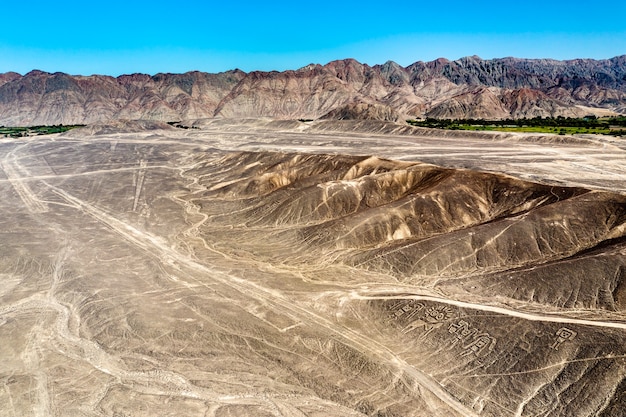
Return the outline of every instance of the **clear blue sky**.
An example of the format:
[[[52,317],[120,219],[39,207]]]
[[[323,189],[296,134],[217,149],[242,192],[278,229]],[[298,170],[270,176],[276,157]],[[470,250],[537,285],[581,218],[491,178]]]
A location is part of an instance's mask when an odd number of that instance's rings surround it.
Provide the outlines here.
[[[36,1],[7,1],[2,5],[3,26],[0,32],[0,72],[15,71],[23,74],[33,69],[67,72],[73,74],[109,74],[201,71],[216,72],[239,68],[245,71],[295,69],[311,63],[326,63],[334,59],[351,58],[372,65],[391,60],[405,66],[419,60],[425,61],[443,57],[454,59],[470,55],[492,58],[511,56],[527,58],[606,58],[626,54],[626,1],[483,1],[354,1],[350,0],[280,1],[147,1],[140,0]]]

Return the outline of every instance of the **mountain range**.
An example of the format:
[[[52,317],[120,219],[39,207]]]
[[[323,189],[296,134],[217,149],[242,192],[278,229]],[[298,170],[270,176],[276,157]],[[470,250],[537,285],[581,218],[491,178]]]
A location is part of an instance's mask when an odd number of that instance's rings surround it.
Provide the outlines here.
[[[102,75],[80,76],[34,70],[24,75],[11,72],[0,74],[0,124],[10,126],[69,124],[86,124],[117,119],[142,119],[168,121],[221,117],[233,118],[270,117],[285,119],[374,119],[396,121],[408,118],[431,118],[453,119],[470,118],[497,119],[533,117],[580,117],[588,115],[626,114],[626,55],[603,60],[582,59],[566,60],[505,58],[486,60],[473,56],[452,61],[442,58],[428,62],[417,62],[406,67],[390,61],[382,65],[369,66],[350,59],[334,61],[325,65],[311,64],[297,70],[246,73],[237,69],[216,74],[195,71],[182,74],[159,73],[155,75],[134,74],[115,77]]]

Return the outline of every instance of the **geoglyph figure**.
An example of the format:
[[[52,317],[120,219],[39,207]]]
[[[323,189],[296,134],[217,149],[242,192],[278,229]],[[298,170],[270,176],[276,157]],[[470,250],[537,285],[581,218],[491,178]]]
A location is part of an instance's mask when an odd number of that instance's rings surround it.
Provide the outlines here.
[[[558,350],[558,348],[563,342],[574,340],[578,333],[570,329],[564,327],[559,329],[556,333],[556,335],[558,338],[550,347],[555,350]]]

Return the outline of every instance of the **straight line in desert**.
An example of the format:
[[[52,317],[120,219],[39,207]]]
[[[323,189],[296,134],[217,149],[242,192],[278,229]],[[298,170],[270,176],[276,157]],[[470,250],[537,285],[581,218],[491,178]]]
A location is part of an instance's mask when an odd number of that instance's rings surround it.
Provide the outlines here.
[[[136,212],[140,195],[142,190],[145,178],[145,170],[147,166],[147,162],[144,160],[140,160],[140,167],[137,173],[137,177],[133,204],[132,211]]]
[[[5,173],[10,183],[28,210],[32,213],[43,213],[48,211],[47,205],[39,200],[30,188],[21,180],[20,176],[10,162],[6,160],[0,162],[0,167]]]
[[[500,314],[532,321],[547,322],[563,324],[569,324],[598,327],[611,328],[626,330],[626,323],[613,322],[579,319],[550,315],[542,315],[523,312],[507,308],[448,299],[440,297],[423,295],[364,295],[354,292],[348,298],[362,300],[401,300],[412,299],[422,301],[430,301],[459,307]]]
[[[47,179],[64,178],[71,178],[81,176],[107,174],[119,172],[130,172],[148,169],[173,169],[172,167],[164,165],[150,165],[152,166],[140,167],[131,167],[119,168],[96,170],[64,174],[37,175],[25,177],[19,177],[19,182],[38,181]],[[10,178],[6,180],[0,178],[0,183],[5,182],[11,182]]]
[[[141,231],[96,207],[81,200],[61,189],[46,183],[54,193],[58,195],[77,208],[109,227],[130,243],[180,271],[190,269],[200,273],[249,297],[262,300],[266,303],[295,317],[304,322],[308,322],[325,329],[342,343],[357,350],[371,355],[384,363],[394,364],[399,370],[416,381],[420,387],[428,390],[462,416],[467,417],[478,417],[477,413],[463,404],[451,394],[432,377],[414,368],[399,358],[387,348],[377,342],[367,338],[350,329],[336,324],[284,298],[282,294],[259,286],[243,279],[203,265],[169,247],[165,242],[156,237]],[[188,273],[186,278],[202,286],[208,284]]]

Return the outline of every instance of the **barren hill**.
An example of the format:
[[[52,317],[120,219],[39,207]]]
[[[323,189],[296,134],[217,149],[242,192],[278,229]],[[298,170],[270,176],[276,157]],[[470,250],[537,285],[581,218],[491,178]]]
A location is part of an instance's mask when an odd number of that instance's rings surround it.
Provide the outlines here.
[[[90,123],[116,119],[149,119],[161,121],[218,117],[262,117],[315,119],[327,114],[363,118],[388,118],[392,114],[409,117],[464,118],[492,118],[550,116],[581,116],[602,110],[623,112],[626,107],[626,55],[605,60],[581,59],[566,61],[507,58],[484,60],[474,56],[452,61],[441,59],[429,62],[419,62],[403,67],[393,62],[371,66],[348,59],[281,72],[244,72],[237,70],[216,74],[197,72],[149,75],[141,74],[124,75],[116,78],[102,75],[82,76],[34,71],[22,76],[15,73],[0,74],[0,125],[21,125]]]
[[[189,129],[178,129],[157,121],[121,121],[98,124],[52,136],[0,140],[0,340],[0,416],[57,416],[452,417],[624,417],[626,408],[626,158],[626,145],[619,139],[559,137],[561,144],[533,134],[443,131],[361,119],[312,121],[204,119]],[[152,82],[137,76],[134,83]]]

